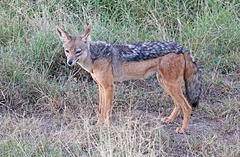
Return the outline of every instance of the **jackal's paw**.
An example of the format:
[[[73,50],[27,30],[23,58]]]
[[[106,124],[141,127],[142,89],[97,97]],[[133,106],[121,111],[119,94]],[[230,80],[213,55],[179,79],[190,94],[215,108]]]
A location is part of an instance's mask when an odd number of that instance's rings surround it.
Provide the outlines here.
[[[168,123],[172,121],[168,118],[170,117],[165,117],[161,119],[161,122]]]
[[[186,130],[181,127],[178,127],[176,130],[177,133],[182,133],[180,134],[185,133]]]

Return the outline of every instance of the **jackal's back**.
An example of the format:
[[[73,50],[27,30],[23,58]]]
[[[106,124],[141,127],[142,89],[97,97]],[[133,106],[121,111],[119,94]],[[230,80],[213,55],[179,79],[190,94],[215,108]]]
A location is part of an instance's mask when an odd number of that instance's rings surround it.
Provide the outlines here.
[[[99,42],[91,43],[90,50],[93,61],[97,59],[98,58],[103,57],[108,59],[111,60],[115,58],[124,62],[135,61],[141,61],[155,58],[161,56],[163,56],[167,54],[172,52],[175,53],[183,53],[185,49],[180,45],[176,43],[172,42],[160,41],[156,41],[152,42],[146,42],[130,44],[110,44],[103,42]]]
[[[137,43],[129,45],[116,45],[116,47],[120,50],[121,54],[122,57],[124,61],[140,61],[155,58],[159,56],[163,56],[171,52],[176,53],[182,53],[183,51],[183,47],[173,42],[159,41],[155,41],[157,42],[149,42]]]

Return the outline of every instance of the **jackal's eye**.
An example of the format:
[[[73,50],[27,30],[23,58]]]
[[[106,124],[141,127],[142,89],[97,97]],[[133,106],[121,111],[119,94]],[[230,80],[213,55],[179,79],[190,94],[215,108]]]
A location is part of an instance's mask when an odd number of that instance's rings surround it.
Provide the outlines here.
[[[66,53],[69,53],[69,50],[65,50]]]
[[[77,55],[81,55],[82,51],[80,50],[78,50],[78,52],[77,50],[75,54]]]

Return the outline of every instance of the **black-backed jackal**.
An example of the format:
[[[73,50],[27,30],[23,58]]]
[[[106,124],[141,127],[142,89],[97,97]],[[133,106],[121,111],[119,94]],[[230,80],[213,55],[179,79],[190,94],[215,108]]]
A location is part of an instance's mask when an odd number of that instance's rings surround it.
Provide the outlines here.
[[[201,91],[201,74],[193,58],[184,47],[173,42],[160,41],[152,42],[147,42],[131,44],[111,44],[104,42],[92,42],[90,38],[91,29],[91,25],[90,23],[81,36],[72,36],[57,26],[57,31],[64,47],[68,65],[72,66],[77,63],[84,69],[90,73],[99,86],[99,109],[98,120],[95,126],[99,124],[103,116],[104,118],[104,125],[108,125],[114,96],[114,81],[121,81],[126,80],[146,78],[155,73],[160,84],[173,99],[175,107],[169,117],[165,117],[160,120],[163,122],[171,122],[179,113],[181,108],[184,116],[182,127],[178,127],[175,131],[182,133],[187,129],[192,109],[191,105],[194,107],[198,105],[199,98]],[[181,85],[183,80],[185,81],[186,93],[186,97],[184,96]]]

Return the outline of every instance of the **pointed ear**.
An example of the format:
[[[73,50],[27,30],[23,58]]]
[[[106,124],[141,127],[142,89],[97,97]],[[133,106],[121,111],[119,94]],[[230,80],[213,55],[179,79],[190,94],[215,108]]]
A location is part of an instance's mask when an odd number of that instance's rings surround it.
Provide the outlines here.
[[[80,37],[86,42],[90,42],[91,40],[90,36],[91,28],[91,23],[89,23],[88,27],[85,29],[83,33]]]
[[[62,29],[59,27],[57,27],[57,31],[60,38],[63,43],[64,44],[71,40],[71,35],[70,35]]]

